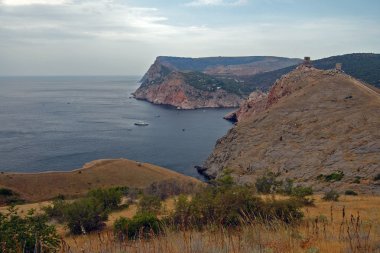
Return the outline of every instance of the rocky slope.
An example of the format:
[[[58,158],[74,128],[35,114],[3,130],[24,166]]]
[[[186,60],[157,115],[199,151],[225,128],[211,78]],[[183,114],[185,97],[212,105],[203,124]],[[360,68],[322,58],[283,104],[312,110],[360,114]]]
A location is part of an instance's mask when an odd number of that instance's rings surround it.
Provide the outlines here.
[[[243,97],[239,95],[225,91],[224,89],[206,90],[198,89],[188,84],[184,75],[180,72],[172,72],[161,81],[159,85],[141,86],[134,94],[135,98],[146,100],[155,104],[171,105],[181,109],[213,108],[224,107],[238,107],[243,101]]]
[[[209,107],[235,107],[239,106],[250,92],[258,88],[245,81],[257,74],[282,68],[299,63],[300,59],[293,59],[277,57],[222,57],[196,58],[162,57],[157,57],[156,61],[150,68],[141,80],[141,85],[134,94],[135,98],[146,100],[156,104],[165,104],[174,106],[183,109],[191,109]]]
[[[380,54],[366,53],[356,53],[352,54],[348,54],[336,56],[320,59],[313,61],[313,64],[316,68],[326,70],[335,68],[335,63],[342,63],[342,70],[346,73],[354,77],[367,83],[380,88]],[[270,88],[273,83],[283,75],[288,73],[292,71],[296,68],[298,64],[296,65],[272,71],[260,73],[249,78],[246,81],[259,88],[264,91],[266,91]]]
[[[333,70],[322,70],[301,66],[277,81],[267,96],[261,95],[254,95],[260,98],[246,103],[242,111],[245,116],[240,113],[238,117],[242,120],[223,137],[218,141],[214,150],[204,165],[203,172],[206,176],[217,177],[226,168],[232,169],[236,180],[240,182],[254,182],[256,178],[270,171],[278,173],[280,178],[294,178],[298,183],[311,185],[317,190],[327,189],[331,187],[340,190],[352,189],[361,192],[374,193],[380,193],[380,182],[374,179],[380,172],[380,96],[378,91],[343,73]],[[345,174],[343,178],[335,182],[324,180],[327,176],[341,171]]]

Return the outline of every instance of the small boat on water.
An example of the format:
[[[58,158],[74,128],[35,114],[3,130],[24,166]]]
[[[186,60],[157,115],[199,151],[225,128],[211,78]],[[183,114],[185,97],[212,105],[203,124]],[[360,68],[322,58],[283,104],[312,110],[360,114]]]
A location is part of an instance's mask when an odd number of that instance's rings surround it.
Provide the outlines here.
[[[135,122],[134,125],[139,126],[148,126],[149,124],[145,122],[141,121],[137,121],[139,122]]]

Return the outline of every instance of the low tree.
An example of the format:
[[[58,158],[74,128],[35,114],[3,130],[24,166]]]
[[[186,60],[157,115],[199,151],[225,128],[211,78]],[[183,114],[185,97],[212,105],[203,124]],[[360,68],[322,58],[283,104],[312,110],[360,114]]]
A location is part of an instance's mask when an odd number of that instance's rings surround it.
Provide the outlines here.
[[[340,196],[339,193],[334,190],[329,190],[331,191],[326,192],[323,197],[322,199],[326,201],[338,201]]]
[[[11,207],[6,214],[0,214],[0,252],[7,252],[11,253],[22,252],[57,252],[59,249],[61,241],[59,236],[57,235],[55,227],[47,224],[47,217],[42,215],[35,215],[34,210],[30,210],[24,218],[17,214],[17,209]]]
[[[99,201],[94,198],[87,198],[78,200],[70,204],[65,208],[64,213],[65,221],[71,233],[76,234],[84,234],[102,228],[104,225],[104,221],[108,220],[108,212],[104,208],[103,203]]]

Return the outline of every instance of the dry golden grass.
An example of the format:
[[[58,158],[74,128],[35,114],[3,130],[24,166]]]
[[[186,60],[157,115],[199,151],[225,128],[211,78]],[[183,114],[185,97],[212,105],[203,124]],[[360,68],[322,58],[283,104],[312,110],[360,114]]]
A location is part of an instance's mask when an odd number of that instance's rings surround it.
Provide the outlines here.
[[[125,252],[148,253],[152,252],[185,253],[217,253],[221,252],[234,253],[272,252],[287,253],[302,252],[337,253],[350,252],[354,253],[365,252],[380,252],[380,196],[342,196],[340,202],[328,202],[322,201],[320,196],[316,196],[316,207],[304,208],[305,218],[299,226],[293,227],[278,223],[269,225],[257,224],[247,225],[240,229],[219,229],[200,231],[177,231],[167,230],[163,236],[154,237],[149,240],[132,240],[121,243],[114,236],[111,229],[112,222],[107,223],[107,228],[104,232],[74,237],[66,237],[62,252],[103,252],[118,253]],[[133,216],[135,209],[114,213],[111,219],[113,220],[120,215],[129,217]],[[168,204],[167,210],[172,209],[173,199]]]
[[[0,174],[0,187],[8,188],[20,194],[20,198],[33,202],[37,202],[49,200],[61,194],[74,198],[85,195],[90,189],[101,188],[106,188],[118,186],[124,186],[140,188],[144,188],[150,185],[151,183],[173,178],[180,180],[198,182],[198,180],[169,170],[161,167],[145,163],[141,163],[124,159],[119,159],[115,160],[100,160],[85,164],[84,168],[68,172],[53,172],[26,174],[27,173],[4,173]]]

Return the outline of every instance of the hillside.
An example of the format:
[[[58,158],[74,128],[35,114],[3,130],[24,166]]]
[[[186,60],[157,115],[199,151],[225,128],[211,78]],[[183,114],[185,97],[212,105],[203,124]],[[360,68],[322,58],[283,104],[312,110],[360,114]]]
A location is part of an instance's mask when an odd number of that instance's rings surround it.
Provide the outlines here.
[[[197,58],[164,57],[159,56],[141,80],[141,85],[134,94],[135,98],[146,100],[156,104],[168,104],[183,109],[191,109],[209,107],[237,107],[249,93],[255,90],[257,86],[253,86],[245,81],[257,74],[278,69],[300,63],[300,59],[293,59],[277,57],[256,56],[248,57],[219,57]]]
[[[334,56],[313,61],[313,64],[316,68],[326,70],[335,68],[335,63],[342,63],[342,69],[345,73],[374,86],[380,87],[380,54],[362,53],[358,53],[354,54],[349,54]],[[285,68],[258,74],[250,78],[246,81],[253,85],[259,87],[261,90],[266,91],[270,88],[273,83],[283,75],[295,69],[298,66],[296,65]]]
[[[269,171],[277,173],[281,179],[288,178],[295,179],[297,183],[312,185],[316,190],[320,190],[332,187],[341,191],[348,189],[354,189],[361,192],[372,193],[380,193],[379,181],[374,179],[380,171],[380,96],[378,92],[346,74],[333,70],[327,71],[301,66],[278,80],[270,91],[268,95],[263,97],[257,105],[253,103],[248,108],[246,117],[242,120],[223,137],[218,141],[214,150],[200,171],[210,177],[217,177],[224,168],[233,169],[236,180],[240,182],[254,182],[257,177],[265,174]]]
[[[119,159],[115,160],[98,160],[86,164],[80,169],[68,172],[57,172],[35,173],[28,174],[24,173],[4,173],[0,174],[0,188],[10,189],[19,194],[21,199],[29,201],[42,201],[51,199],[61,195],[71,198],[79,197],[85,195],[90,189],[103,188],[107,188],[119,186],[142,188],[149,186],[151,183],[173,178],[180,181],[199,182],[196,179],[165,169],[161,167],[145,163],[141,163],[124,159]]]

